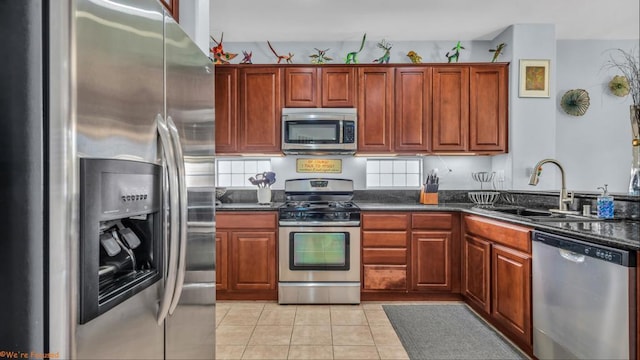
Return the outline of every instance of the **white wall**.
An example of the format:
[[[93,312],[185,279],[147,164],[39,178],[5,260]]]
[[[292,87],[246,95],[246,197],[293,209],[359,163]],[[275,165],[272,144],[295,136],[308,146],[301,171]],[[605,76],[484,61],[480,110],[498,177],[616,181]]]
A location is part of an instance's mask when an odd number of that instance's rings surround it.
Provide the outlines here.
[[[181,1],[179,5],[179,18],[180,24],[183,29],[205,54],[209,54],[209,15],[211,3],[210,0],[189,0],[187,1]]]
[[[610,191],[624,193],[628,192],[628,180],[631,161],[631,132],[629,114],[629,107],[632,103],[629,96],[623,98],[612,95],[607,86],[612,77],[619,74],[614,70],[609,70],[603,67],[609,58],[611,49],[620,48],[628,52],[639,44],[638,40],[620,41],[571,41],[563,40],[557,42],[557,91],[552,94],[556,100],[556,158],[565,165],[568,188],[595,192],[597,187],[608,183]],[[566,91],[578,88],[587,90],[590,97],[590,106],[585,115],[578,117],[566,114],[560,107],[560,100]]]

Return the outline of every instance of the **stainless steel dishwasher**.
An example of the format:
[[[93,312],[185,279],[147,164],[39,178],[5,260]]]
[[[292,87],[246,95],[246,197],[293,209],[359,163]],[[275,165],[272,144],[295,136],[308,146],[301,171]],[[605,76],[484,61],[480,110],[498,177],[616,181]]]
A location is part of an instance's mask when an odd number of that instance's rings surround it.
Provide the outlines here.
[[[533,339],[534,355],[540,359],[635,359],[636,314],[635,297],[635,269],[636,263],[635,252],[622,250],[593,244],[568,237],[537,231],[533,232],[533,287],[532,291],[533,303]]]

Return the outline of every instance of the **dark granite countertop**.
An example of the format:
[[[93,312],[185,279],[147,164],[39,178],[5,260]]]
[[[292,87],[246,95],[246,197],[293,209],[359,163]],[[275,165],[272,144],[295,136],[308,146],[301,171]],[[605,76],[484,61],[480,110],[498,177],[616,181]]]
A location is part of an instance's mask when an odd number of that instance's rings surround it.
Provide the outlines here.
[[[574,237],[597,244],[630,250],[640,250],[640,221],[630,220],[575,222],[568,222],[560,220],[556,222],[537,222],[522,216],[507,214],[491,210],[490,208],[480,208],[468,203],[443,203],[436,205],[380,203],[356,202],[362,211],[458,211],[485,216],[499,220],[527,226],[540,230]]]
[[[469,203],[442,202],[436,205],[426,205],[415,203],[387,203],[360,201],[355,202],[363,211],[458,211],[485,216],[499,220],[527,226],[540,230],[578,238],[585,241],[612,247],[630,250],[640,250],[640,221],[634,220],[601,221],[585,222],[564,222],[560,220],[556,222],[537,222],[521,216],[502,213],[486,208],[478,208]],[[275,202],[267,205],[252,203],[226,203],[216,206],[216,211],[275,211],[283,203]]]
[[[215,207],[216,211],[274,211],[278,209],[283,203],[279,202],[273,202],[269,204],[247,203],[224,203]]]

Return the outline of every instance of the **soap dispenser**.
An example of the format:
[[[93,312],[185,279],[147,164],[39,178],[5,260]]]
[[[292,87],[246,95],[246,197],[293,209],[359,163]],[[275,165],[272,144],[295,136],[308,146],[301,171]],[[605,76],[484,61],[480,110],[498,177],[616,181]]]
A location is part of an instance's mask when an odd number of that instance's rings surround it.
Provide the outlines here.
[[[606,183],[603,187],[596,188],[602,190],[602,194],[597,197],[597,215],[599,218],[610,219],[614,218],[614,201],[613,197],[608,194],[607,185]]]

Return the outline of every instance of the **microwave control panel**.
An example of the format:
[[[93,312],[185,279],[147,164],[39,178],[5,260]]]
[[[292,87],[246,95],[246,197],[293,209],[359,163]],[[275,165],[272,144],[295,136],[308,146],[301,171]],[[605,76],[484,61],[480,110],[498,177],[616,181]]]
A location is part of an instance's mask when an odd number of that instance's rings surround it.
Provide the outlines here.
[[[344,133],[343,134],[343,142],[346,143],[355,143],[355,122],[353,121],[344,121],[343,128]]]

